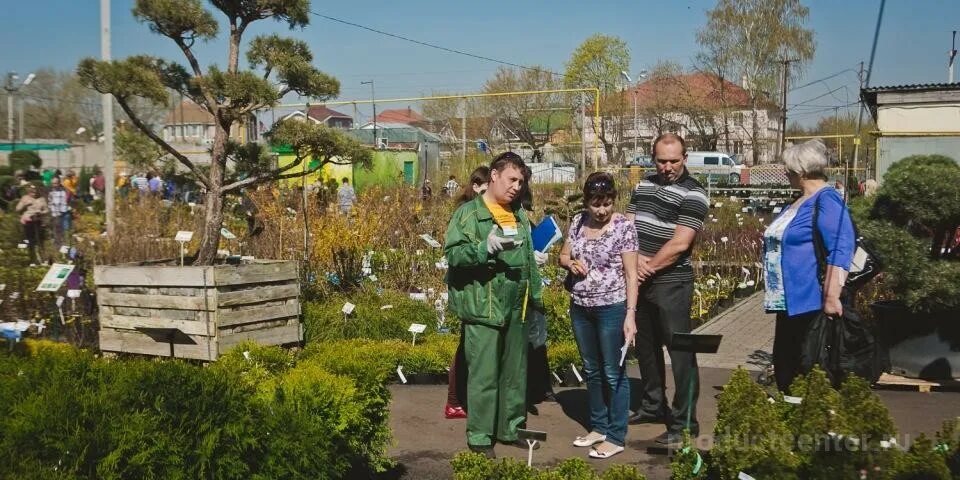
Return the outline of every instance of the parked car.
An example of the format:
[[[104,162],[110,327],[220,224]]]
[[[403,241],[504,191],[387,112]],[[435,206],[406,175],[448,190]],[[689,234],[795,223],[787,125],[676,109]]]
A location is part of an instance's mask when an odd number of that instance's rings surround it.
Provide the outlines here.
[[[731,184],[740,184],[744,166],[738,163],[728,154],[716,152],[691,151],[687,153],[687,167],[691,173],[705,174],[714,178],[719,177],[727,179]]]

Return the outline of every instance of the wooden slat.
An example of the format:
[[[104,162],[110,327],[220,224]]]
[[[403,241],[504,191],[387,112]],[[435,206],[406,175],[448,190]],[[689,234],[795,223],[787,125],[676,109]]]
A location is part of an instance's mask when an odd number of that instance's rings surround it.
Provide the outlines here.
[[[271,282],[298,279],[296,262],[285,261],[260,264],[232,265],[219,265],[214,267],[214,280],[216,286]]]
[[[172,320],[164,318],[131,316],[119,315],[100,315],[100,321],[101,327],[106,328],[133,330],[137,328],[175,328],[188,335],[214,336],[215,328],[209,323],[205,321]]]
[[[167,295],[149,295],[114,293],[105,288],[97,288],[98,304],[103,305],[136,307],[147,308],[158,308],[188,310],[216,310],[216,299],[207,300],[203,297]]]
[[[200,287],[204,286],[204,271],[206,271],[206,281],[208,286],[213,284],[213,267],[200,267],[188,266],[184,267],[162,266],[95,266],[94,271],[94,281],[97,286],[115,285],[134,286],[161,286]]]
[[[282,326],[272,328],[243,332],[221,337],[219,343],[222,351],[225,352],[238,343],[247,340],[252,340],[264,345],[277,345],[302,341],[302,336],[300,329],[299,322],[295,321]]]
[[[888,373],[883,373],[875,385],[879,388],[888,387],[896,387],[914,389],[923,393],[928,393],[935,389],[938,390],[949,390],[954,391],[960,388],[960,380],[953,380],[931,381],[921,379],[905,377]]]
[[[218,306],[223,307],[263,302],[266,301],[295,297],[299,295],[299,283],[291,283],[268,286],[262,286],[249,289],[227,292],[219,292],[217,296]]]
[[[108,313],[122,315],[163,318],[171,320],[186,320],[190,321],[204,319],[210,313],[203,311],[147,308],[135,307],[114,306],[100,305],[101,314]],[[108,312],[104,309],[112,309]]]
[[[235,309],[221,309],[217,311],[217,323],[218,327],[222,328],[241,324],[299,315],[299,301],[296,299],[291,299],[279,304],[259,306],[253,308]]]
[[[101,329],[99,333],[100,341],[100,350],[108,352],[123,352],[167,357],[170,353],[169,343],[159,342],[142,332],[125,330]],[[189,336],[197,344],[174,344],[174,356],[178,358],[186,358],[212,361],[217,359],[218,345],[216,338],[200,336]]]

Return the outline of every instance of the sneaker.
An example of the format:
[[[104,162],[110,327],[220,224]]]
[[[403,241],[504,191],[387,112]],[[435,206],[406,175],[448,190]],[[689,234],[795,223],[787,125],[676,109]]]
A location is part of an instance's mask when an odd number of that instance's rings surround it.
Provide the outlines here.
[[[450,419],[459,419],[468,417],[465,411],[461,406],[454,406],[447,404],[444,410],[444,414],[445,418]]]
[[[468,444],[468,448],[471,452],[480,453],[484,455],[488,459],[495,459],[496,457],[493,446],[491,445],[485,445],[481,446]]]
[[[602,459],[606,459],[611,457],[624,451],[624,447],[613,444],[609,442],[604,442],[599,445],[592,448],[589,453],[588,456],[592,458]]]
[[[584,436],[579,436],[573,441],[573,445],[579,447],[588,447],[606,441],[606,436],[602,434],[595,432],[591,432]]]
[[[668,420],[666,415],[654,416],[639,411],[634,413],[628,418],[628,422],[630,425],[647,424],[665,424]]]
[[[657,445],[669,448],[679,448],[682,444],[682,434],[666,431],[660,435],[655,438],[654,441]]]

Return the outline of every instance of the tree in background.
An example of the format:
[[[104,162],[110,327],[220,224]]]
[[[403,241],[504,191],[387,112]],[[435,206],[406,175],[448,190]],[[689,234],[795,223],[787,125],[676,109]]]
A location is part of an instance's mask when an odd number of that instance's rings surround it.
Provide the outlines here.
[[[271,137],[274,142],[295,146],[297,153],[295,161],[280,167],[274,166],[262,146],[255,144],[237,145],[228,138],[231,127],[249,119],[256,110],[274,105],[285,95],[292,92],[323,101],[338,95],[340,82],[310,65],[314,58],[305,42],[276,35],[260,35],[251,40],[247,54],[248,71],[239,68],[243,35],[252,24],[265,18],[286,23],[290,29],[307,26],[309,19],[309,0],[211,0],[211,4],[226,17],[228,28],[227,55],[224,70],[213,63],[204,69],[193,47],[197,41],[205,42],[217,37],[220,27],[212,12],[203,7],[201,0],[136,0],[133,16],[154,32],[171,39],[187,59],[188,67],[158,58],[142,55],[106,62],[88,58],[81,61],[77,70],[83,84],[100,92],[111,94],[136,127],[193,174],[197,182],[206,190],[204,226],[195,264],[209,265],[215,260],[223,218],[223,199],[226,194],[266,181],[303,175],[291,170],[316,154],[317,160],[309,164],[309,170],[314,172],[330,161],[370,163],[372,154],[357,143],[326,127],[305,122],[283,122],[298,125],[278,129]],[[191,100],[215,118],[215,132],[209,169],[202,169],[185,155],[163,140],[133,109],[134,99],[139,97],[160,105],[168,105],[170,89]],[[237,165],[233,173],[227,170],[228,158]]]
[[[626,111],[626,100],[623,93],[624,87],[621,72],[630,70],[630,52],[625,42],[619,37],[595,34],[584,41],[572,54],[566,65],[564,84],[569,88],[598,88],[601,98],[600,121],[598,125],[593,115],[587,115],[595,133],[603,145],[608,162],[622,162],[625,156],[624,133],[624,115]],[[582,108],[590,108],[585,103]]]
[[[468,150],[476,140],[483,139],[489,143],[494,141],[494,118],[489,111],[489,106],[479,98],[445,98],[426,100],[422,105],[423,114],[428,120],[427,129],[439,135],[450,151],[459,151],[463,143],[463,116],[466,115],[466,142]],[[430,96],[455,96],[455,93],[443,92],[433,92]]]
[[[569,116],[569,110],[562,107],[564,96],[558,92],[548,94],[533,94],[485,97],[489,110],[509,135],[530,146],[533,151],[533,160],[537,161],[542,155],[541,148],[550,141],[550,135],[559,125],[563,118]],[[554,90],[563,87],[552,72],[538,67],[519,69],[500,67],[491,79],[485,83],[484,92],[488,94],[509,92]]]
[[[792,60],[788,68],[788,80],[801,72],[813,57],[815,50],[813,30],[804,28],[809,16],[809,9],[801,4],[799,0],[718,0],[716,6],[707,13],[707,22],[697,39],[702,51],[699,60],[703,68],[718,72],[723,76],[736,75],[745,80],[752,111],[752,121],[747,133],[751,139],[753,162],[758,163],[757,153],[763,145],[757,110],[759,105],[769,99],[772,93],[782,88],[779,84],[784,60]]]

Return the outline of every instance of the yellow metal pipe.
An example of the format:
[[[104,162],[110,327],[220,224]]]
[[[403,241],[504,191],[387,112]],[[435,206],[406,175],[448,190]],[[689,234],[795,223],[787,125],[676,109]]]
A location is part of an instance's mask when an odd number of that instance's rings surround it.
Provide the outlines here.
[[[600,119],[600,93],[598,88],[572,88],[570,89],[561,89],[522,91],[495,93],[448,95],[386,99],[380,99],[322,102],[314,102],[313,105],[351,105],[373,103],[377,102],[382,103],[391,103],[430,100],[457,99],[504,96],[513,96],[529,94],[567,93],[582,92],[592,92],[595,98],[594,107],[594,121],[595,125],[599,125]],[[598,134],[595,133],[594,144],[594,151],[595,155],[594,166],[596,168],[599,155]],[[292,107],[294,108],[307,106],[310,103],[292,103],[276,105],[278,107]]]
[[[946,131],[924,132],[894,132],[872,131],[868,133],[878,136],[916,136],[920,137],[929,136],[960,136],[960,131]]]
[[[799,139],[804,139],[827,138],[850,138],[855,137],[855,134],[837,134],[833,135],[823,135],[801,136],[792,136],[784,137],[788,140]]]

